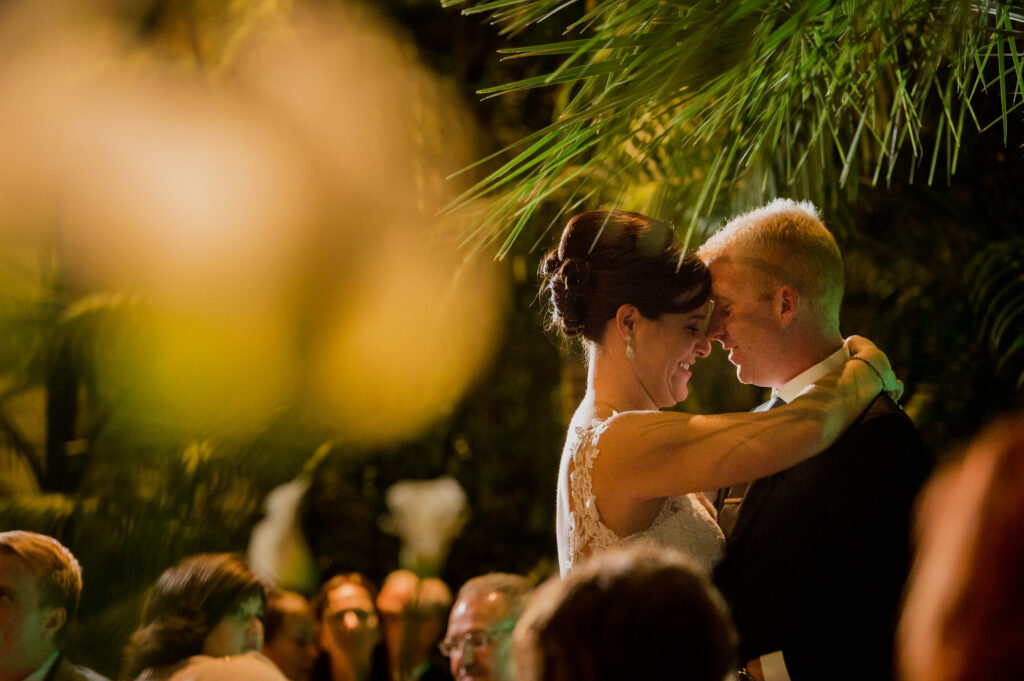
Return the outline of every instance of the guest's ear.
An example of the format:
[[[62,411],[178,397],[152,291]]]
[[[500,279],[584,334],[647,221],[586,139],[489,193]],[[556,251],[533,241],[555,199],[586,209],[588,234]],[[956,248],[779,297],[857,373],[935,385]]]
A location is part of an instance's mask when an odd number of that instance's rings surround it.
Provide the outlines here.
[[[777,312],[781,321],[784,326],[788,326],[794,319],[799,303],[799,295],[797,291],[794,287],[788,285],[784,285],[776,291],[775,301]]]
[[[58,606],[51,606],[46,608],[42,620],[44,633],[55,638],[67,621],[67,612],[64,607]]]

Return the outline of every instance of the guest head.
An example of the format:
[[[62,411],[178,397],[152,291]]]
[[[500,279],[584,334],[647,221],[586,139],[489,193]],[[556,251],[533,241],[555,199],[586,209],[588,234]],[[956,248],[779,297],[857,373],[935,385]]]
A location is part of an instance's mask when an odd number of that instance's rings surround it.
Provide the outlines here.
[[[565,337],[584,339],[592,360],[596,352],[614,360],[620,374],[647,386],[652,408],[670,406],[686,398],[691,363],[709,353],[710,347],[705,332],[705,317],[712,283],[706,266],[692,254],[685,257],[670,225],[634,212],[616,211],[590,211],[570,218],[558,246],[542,260],[540,271],[542,279],[541,296],[548,304],[550,325],[560,330]]]
[[[444,582],[435,578],[421,578],[409,570],[395,570],[387,576],[376,601],[377,607],[383,622],[383,630],[392,670],[400,678],[406,678],[421,665],[428,663],[435,646],[443,634],[446,619],[452,603],[452,594]]]
[[[40,668],[58,649],[62,634],[68,621],[76,612],[82,587],[81,571],[77,560],[62,544],[52,537],[27,531],[0,531],[0,679],[22,679]]]
[[[777,389],[792,378],[838,349],[843,341],[839,331],[839,310],[843,293],[843,261],[835,239],[824,225],[812,203],[778,199],[738,217],[716,232],[697,252],[708,266],[713,280],[714,308],[708,335],[729,351],[740,382]]]
[[[334,576],[325,583],[312,601],[312,607],[318,630],[318,642],[330,665],[332,678],[346,678],[365,679],[369,677],[373,664],[374,650],[380,641],[379,617],[375,605],[377,590],[371,581],[359,573],[348,573]]]
[[[1020,665],[1020,654],[1024,647],[1024,453],[1024,414],[1019,412],[991,426],[969,448],[965,456],[938,472],[919,499],[918,526],[919,544],[899,631],[900,664],[906,681],[984,681],[1015,676]]]
[[[303,596],[290,591],[279,590],[271,593],[268,598],[263,622],[264,630],[264,640],[263,651],[291,681],[308,681],[319,650],[316,641],[315,625],[309,604]]]
[[[511,657],[511,633],[524,608],[532,585],[526,577],[507,573],[490,573],[469,580],[460,589],[449,617],[446,636],[441,645],[442,652],[450,658],[450,669],[455,681],[508,681],[514,678]]]
[[[140,625],[131,637],[126,654],[126,676],[132,678],[144,669],[174,664],[193,655],[228,656],[261,649],[263,642],[262,618],[265,601],[264,585],[258,577],[250,571],[239,554],[198,554],[185,559],[165,571],[149,591],[143,605]]]
[[[723,600],[714,587],[681,555],[660,547],[635,545],[600,553],[573,570],[562,580],[554,577],[538,589],[515,629],[515,651],[519,681],[618,681],[622,679],[686,679],[690,681],[724,681],[735,667],[736,636]]]

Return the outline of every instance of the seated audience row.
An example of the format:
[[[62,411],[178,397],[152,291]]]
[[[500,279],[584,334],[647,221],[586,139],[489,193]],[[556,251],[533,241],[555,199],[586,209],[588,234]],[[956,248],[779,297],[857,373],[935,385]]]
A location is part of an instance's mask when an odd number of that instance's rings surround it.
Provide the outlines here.
[[[452,597],[445,584],[402,571],[391,574],[379,595],[371,582],[357,573],[332,576],[310,604],[301,595],[269,589],[236,554],[205,554],[189,557],[165,571],[147,593],[139,625],[127,646],[122,681],[438,681],[448,673],[432,653]],[[594,555],[562,579],[556,576],[534,591],[525,577],[496,572],[469,580],[459,591],[437,652],[447,657],[455,681],[608,681],[626,678],[685,678],[694,681],[722,681],[737,678],[737,636],[721,595],[689,558],[666,549],[637,544]],[[1018,576],[1024,571],[1024,431],[1016,419],[1003,421],[986,431],[961,459],[934,477],[926,489],[918,513],[920,545],[903,612],[898,643],[903,681],[972,681],[1013,674],[1017,654],[1024,642],[1024,589]],[[74,665],[60,653],[62,637],[77,608],[82,586],[81,570],[75,557],[55,539],[29,531],[0,531],[0,681],[109,681],[94,671]]]

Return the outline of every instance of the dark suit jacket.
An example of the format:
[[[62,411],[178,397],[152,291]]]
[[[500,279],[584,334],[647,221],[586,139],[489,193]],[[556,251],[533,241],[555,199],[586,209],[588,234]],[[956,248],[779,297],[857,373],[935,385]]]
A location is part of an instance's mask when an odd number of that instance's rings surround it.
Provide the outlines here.
[[[792,681],[842,680],[881,681],[892,678],[892,641],[900,600],[909,564],[909,530],[914,499],[930,469],[931,462],[910,419],[887,396],[880,396],[829,450],[798,465],[752,484],[744,499],[722,561],[713,577],[729,604],[741,638],[741,660],[745,661],[781,649]]]
[[[62,654],[61,656],[51,669],[46,678],[46,681],[110,681],[109,679],[88,668],[71,664]]]

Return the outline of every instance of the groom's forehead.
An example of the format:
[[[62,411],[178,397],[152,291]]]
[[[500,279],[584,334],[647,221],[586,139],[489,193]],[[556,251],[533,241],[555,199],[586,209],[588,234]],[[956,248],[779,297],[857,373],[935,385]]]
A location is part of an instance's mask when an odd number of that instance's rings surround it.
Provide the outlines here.
[[[714,259],[710,265],[713,290],[716,286],[715,272],[719,273],[718,279],[721,280],[723,271],[721,266],[731,266],[733,275],[729,280],[730,285],[742,288],[748,288],[752,286],[761,286],[770,281],[785,281],[789,278],[786,268],[781,264],[765,254],[749,251],[722,255]]]

